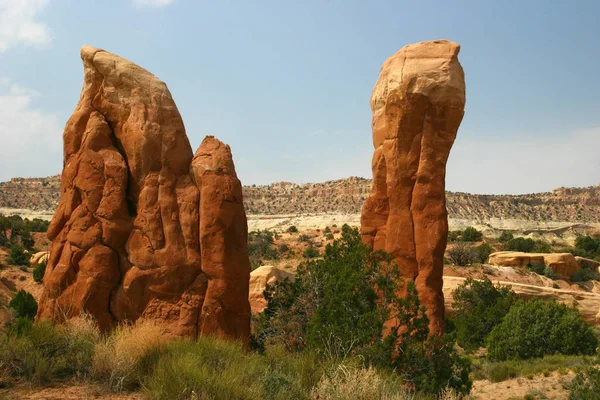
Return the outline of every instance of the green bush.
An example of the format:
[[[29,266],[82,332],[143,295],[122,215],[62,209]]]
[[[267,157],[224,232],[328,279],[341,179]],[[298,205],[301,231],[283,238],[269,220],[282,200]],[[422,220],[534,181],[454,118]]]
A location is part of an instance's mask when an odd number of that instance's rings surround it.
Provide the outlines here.
[[[461,235],[461,241],[468,242],[475,242],[479,241],[483,238],[483,234],[475,228],[473,227],[468,227],[466,228],[465,228]]]
[[[56,326],[47,321],[34,324],[26,321],[20,323],[20,329],[12,329],[0,338],[0,363],[5,367],[8,374],[16,379],[38,384],[44,384],[56,379],[62,379],[72,376],[85,376],[89,372],[94,346],[99,338],[99,333],[95,326],[89,321],[80,322],[78,325]]]
[[[358,229],[342,228],[342,238],[327,246],[322,259],[305,262],[299,267],[295,282],[284,281],[268,287],[265,293],[268,303],[267,309],[256,318],[254,344],[259,348],[268,348],[274,345],[281,345],[292,351],[308,349],[327,359],[334,360],[360,356],[372,364],[384,368],[395,368],[418,391],[438,393],[448,386],[462,393],[470,391],[469,362],[457,356],[452,338],[428,338],[428,321],[424,308],[420,306],[414,282],[408,281],[403,289],[406,296],[401,298],[396,295],[400,292],[398,270],[390,261],[390,256],[380,252],[372,253],[370,249],[362,244]],[[393,321],[397,324],[389,329],[389,334],[384,338],[383,329],[385,321]]]
[[[501,235],[500,235],[498,239],[501,243],[505,243],[513,239],[514,239],[514,235],[510,232],[506,231],[503,231]]]
[[[537,253],[550,253],[552,252],[552,248],[550,244],[550,243],[547,242],[542,240],[536,240],[534,244],[532,251],[532,252]]]
[[[304,251],[303,256],[306,258],[314,258],[319,256],[319,251],[315,248],[311,246]]]
[[[569,355],[582,354],[586,355],[595,354],[598,342],[593,332],[574,308],[569,308],[563,304],[536,299],[528,302],[520,301],[513,306],[500,324],[493,328],[487,339],[488,357],[492,360],[525,359],[540,357],[553,354],[562,354]]]
[[[43,280],[47,264],[47,263],[48,262],[44,261],[40,263],[35,268],[33,272],[33,277],[35,282],[41,283]]]
[[[600,276],[599,276],[598,272],[585,268],[581,268],[581,269],[572,275],[571,274],[570,280],[573,282],[583,282],[593,280],[600,280]]]
[[[489,243],[485,242],[480,245],[474,248],[474,256],[476,261],[483,264],[487,262],[489,257],[494,251],[494,250]]]
[[[532,239],[528,238],[517,237],[517,238],[512,239],[505,243],[504,249],[508,251],[532,252],[536,242]]]
[[[575,243],[575,247],[573,253],[580,256],[593,259],[600,256],[600,236],[597,235],[593,236],[586,235],[582,235],[577,237]]]
[[[569,393],[569,400],[596,400],[600,399],[600,370],[596,367],[590,367],[578,372],[569,385],[570,392]]]
[[[545,264],[541,263],[536,263],[532,264],[528,264],[526,268],[530,271],[535,273],[539,275],[544,275],[545,269]]]
[[[476,280],[469,278],[453,292],[455,314],[453,320],[458,344],[468,351],[474,351],[483,346],[488,335],[496,325],[500,323],[516,300],[516,296],[509,287],[496,286],[485,276],[483,280]]]
[[[28,318],[33,319],[36,315],[38,306],[36,301],[33,296],[29,293],[21,289],[9,303],[9,308],[11,308],[17,318]]]
[[[296,226],[292,225],[293,226],[288,227],[287,232],[290,233],[296,233],[298,232],[298,228]]]
[[[21,245],[17,244],[13,244],[10,249],[9,255],[7,261],[12,264],[17,265],[29,265],[29,260],[30,256]]]

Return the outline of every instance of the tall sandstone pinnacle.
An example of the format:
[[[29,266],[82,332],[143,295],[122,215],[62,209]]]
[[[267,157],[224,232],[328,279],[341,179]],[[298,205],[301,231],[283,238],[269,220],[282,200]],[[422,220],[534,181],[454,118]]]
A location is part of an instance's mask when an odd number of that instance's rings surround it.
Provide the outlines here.
[[[377,250],[384,250],[392,255],[399,268],[402,280],[415,280],[421,302],[427,309],[431,334],[440,334],[444,327],[444,304],[442,288],[443,257],[447,242],[448,224],[445,197],[445,181],[446,163],[464,113],[465,99],[464,73],[457,57],[460,49],[457,43],[444,40],[435,40],[406,46],[384,62],[371,98],[373,143],[375,149],[372,162],[373,188],[362,209],[361,228],[363,242]]]
[[[250,265],[247,253],[247,223],[242,201],[241,184],[236,175],[230,148],[213,137],[206,137],[194,159],[181,117],[165,83],[144,69],[120,57],[99,49],[85,46],[80,50],[84,66],[84,84],[79,102],[64,130],[64,167],[61,179],[61,200],[47,232],[52,244],[37,318],[60,320],[86,312],[96,319],[101,329],[106,330],[118,323],[142,318],[157,321],[170,335],[194,337],[207,334],[248,341],[250,331],[250,309],[248,298]]]

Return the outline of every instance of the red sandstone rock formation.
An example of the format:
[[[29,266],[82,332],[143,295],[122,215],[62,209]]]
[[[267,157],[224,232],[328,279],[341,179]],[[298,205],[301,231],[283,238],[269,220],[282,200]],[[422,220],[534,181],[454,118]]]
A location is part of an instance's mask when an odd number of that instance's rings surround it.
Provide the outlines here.
[[[250,315],[248,299],[249,263],[245,249],[247,226],[240,191],[231,207],[222,205],[231,199],[220,194],[231,192],[237,195],[238,184],[229,148],[212,138],[204,141],[220,144],[203,150],[205,159],[212,157],[227,165],[228,178],[193,179],[190,170],[193,155],[181,117],[166,85],[146,70],[120,57],[92,47],[83,47],[81,51],[85,78],[80,100],[64,131],[64,163],[61,200],[47,233],[52,245],[44,280],[44,293],[40,302],[38,318],[59,319],[71,317],[85,311],[95,318],[104,330],[121,321],[132,321],[142,317],[162,323],[170,334],[194,337],[206,333],[248,340]],[[200,201],[199,193],[218,193],[217,199]],[[231,248],[237,251],[232,259],[221,252]],[[213,313],[215,301],[221,306],[218,313]],[[203,257],[212,248],[212,257]],[[223,219],[230,224],[219,224]]]
[[[373,188],[363,207],[361,219],[361,230],[364,243],[392,254],[403,279],[415,280],[422,304],[427,307],[431,334],[438,334],[443,331],[444,315],[444,302],[442,290],[443,257],[446,245],[448,226],[445,198],[445,179],[446,163],[464,113],[465,97],[464,73],[457,57],[460,47],[456,42],[438,40],[406,46],[387,60],[383,65],[371,98],[373,139],[375,150],[372,163],[373,177]]]

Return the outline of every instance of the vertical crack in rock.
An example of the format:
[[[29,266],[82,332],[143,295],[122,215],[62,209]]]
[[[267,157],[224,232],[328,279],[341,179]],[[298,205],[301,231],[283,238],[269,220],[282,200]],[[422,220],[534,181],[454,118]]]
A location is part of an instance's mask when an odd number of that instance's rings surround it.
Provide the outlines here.
[[[392,254],[403,279],[414,279],[422,303],[427,309],[431,334],[442,334],[444,326],[444,306],[442,289],[443,257],[446,245],[448,226],[445,198],[445,173],[448,156],[464,114],[465,96],[464,74],[457,57],[460,49],[459,44],[445,40],[436,40],[406,46],[384,62],[371,98],[373,139],[375,150],[373,158],[373,188],[362,209],[361,230],[363,242],[377,250],[381,249]]]
[[[148,71],[120,57],[85,45],[81,51],[84,68],[84,84],[79,102],[64,130],[64,164],[60,204],[50,226],[49,238],[53,241],[37,318],[59,320],[87,312],[96,319],[101,329],[109,329],[117,323],[142,318],[157,321],[171,335],[195,337],[204,333],[248,341],[250,317],[248,298],[249,264],[246,246],[247,226],[242,202],[241,185],[236,175],[229,147],[210,136],[203,142],[199,154],[216,162],[211,171],[192,167],[193,154],[181,117],[166,85]],[[200,202],[200,192],[205,193],[204,201]]]

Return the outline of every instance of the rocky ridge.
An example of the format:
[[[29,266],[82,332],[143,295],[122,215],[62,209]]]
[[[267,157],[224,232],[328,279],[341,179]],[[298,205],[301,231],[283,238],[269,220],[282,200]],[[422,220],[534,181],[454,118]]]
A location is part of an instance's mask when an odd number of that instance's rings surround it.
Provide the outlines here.
[[[515,195],[497,195],[475,194],[460,192],[446,192],[449,218],[484,223],[494,219],[599,224],[600,220],[600,185],[581,188],[559,188],[549,192]],[[290,182],[279,182],[266,185],[251,185],[243,187],[244,202],[247,215],[283,215],[336,213],[341,214],[360,214],[361,208],[371,189],[371,179],[356,177],[350,177],[318,183],[295,184]],[[7,182],[0,182],[0,212],[6,214],[19,210],[17,213],[50,219],[58,204],[60,196],[60,175],[43,178],[15,178]]]

